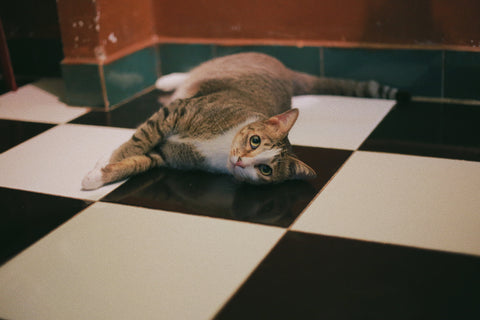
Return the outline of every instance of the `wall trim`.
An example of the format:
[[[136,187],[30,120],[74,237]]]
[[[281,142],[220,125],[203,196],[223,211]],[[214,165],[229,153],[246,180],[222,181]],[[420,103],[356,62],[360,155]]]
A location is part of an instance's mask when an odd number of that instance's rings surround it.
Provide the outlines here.
[[[475,47],[469,46],[424,43],[414,44],[404,44],[364,42],[338,41],[285,39],[263,39],[241,38],[198,38],[176,37],[171,37],[159,36],[157,39],[157,45],[168,44],[200,44],[211,45],[234,46],[264,45],[279,46],[292,46],[300,48],[305,47],[347,48],[366,49],[382,49],[405,50],[439,50],[471,52],[480,52],[480,46]]]
[[[105,57],[88,58],[84,57],[68,57],[64,58],[61,62],[63,64],[68,64],[72,65],[79,64],[96,64],[101,65],[108,64],[112,62],[120,59],[130,55],[138,51],[142,50],[146,48],[155,46],[159,44],[158,37],[154,35],[152,38],[141,41],[119,50],[116,52]]]

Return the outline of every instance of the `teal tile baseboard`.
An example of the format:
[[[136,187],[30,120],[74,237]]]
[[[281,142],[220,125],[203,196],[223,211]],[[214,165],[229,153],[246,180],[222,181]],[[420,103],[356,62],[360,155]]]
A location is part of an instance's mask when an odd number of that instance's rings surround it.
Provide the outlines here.
[[[480,100],[480,52],[453,52],[445,52],[445,97],[456,99],[467,99]]]
[[[62,72],[65,85],[65,102],[70,105],[77,106],[106,107],[103,93],[102,82],[100,75],[100,65],[96,64],[61,64]]]
[[[138,51],[107,64],[62,64],[62,72],[66,89],[66,102],[71,105],[99,107],[109,109],[125,101],[154,84],[160,73],[159,68],[159,59],[156,47],[151,46]]]
[[[162,44],[159,49],[162,74],[167,74],[175,72],[186,72],[203,62],[216,57],[245,52],[261,52],[275,57],[281,61],[290,68],[300,71],[306,72],[320,76],[321,65],[320,56],[320,48],[316,47],[302,47],[302,48],[287,46],[224,46],[193,44]]]
[[[222,46],[206,44],[161,44],[156,46],[149,47],[105,65],[77,65],[62,64],[62,71],[65,79],[67,91],[67,102],[73,105],[93,106],[110,108],[128,99],[154,84],[158,75],[176,72],[185,72],[203,62],[215,57],[242,52],[254,51],[269,54],[277,58],[290,68],[316,75],[339,78],[347,78],[359,80],[374,80],[406,90],[416,97],[480,100],[480,90],[477,79],[480,72],[480,52],[455,52],[436,50],[377,49],[304,47],[278,46]]]
[[[214,45],[192,44],[164,44],[159,46],[159,56],[162,75],[177,72],[187,72],[196,66],[205,61],[212,59],[214,56]]]
[[[105,88],[108,100],[110,105],[115,105],[130,98],[154,84],[160,73],[158,69],[158,59],[156,47],[147,47],[128,56],[117,60],[103,66],[105,81]]]
[[[319,76],[321,72],[320,48],[316,47],[303,47],[301,48],[289,46],[217,46],[215,52],[217,56],[223,56],[231,54],[246,52],[261,52],[275,57],[288,67],[295,70],[308,73]]]
[[[358,80],[376,80],[384,84],[405,90],[416,96],[440,97],[442,92],[442,51],[408,50],[385,50],[363,49],[331,49],[324,49],[324,58],[325,76],[329,77],[348,78]]]

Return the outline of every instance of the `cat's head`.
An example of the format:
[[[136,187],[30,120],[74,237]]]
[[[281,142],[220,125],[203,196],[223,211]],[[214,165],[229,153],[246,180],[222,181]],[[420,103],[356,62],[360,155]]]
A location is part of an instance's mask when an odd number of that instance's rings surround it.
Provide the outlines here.
[[[264,183],[273,183],[293,179],[306,179],[316,177],[315,171],[307,165],[295,157],[291,152],[291,147],[287,137],[290,130],[298,117],[298,109],[293,109],[278,115],[274,116],[266,120],[260,120],[249,124],[242,128],[236,135],[233,140],[228,163],[228,168],[236,179],[242,181],[259,184]]]

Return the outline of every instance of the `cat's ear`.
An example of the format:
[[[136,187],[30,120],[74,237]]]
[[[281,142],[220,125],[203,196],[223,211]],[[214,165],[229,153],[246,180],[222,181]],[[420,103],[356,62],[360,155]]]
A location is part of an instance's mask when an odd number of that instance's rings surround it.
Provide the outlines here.
[[[267,124],[273,126],[278,133],[282,136],[286,136],[294,124],[298,117],[299,112],[296,108],[287,111],[281,114],[273,116],[266,121]]]
[[[300,160],[294,157],[290,157],[290,163],[289,167],[290,171],[290,179],[308,179],[315,178],[317,174],[316,173],[313,169],[306,164]]]

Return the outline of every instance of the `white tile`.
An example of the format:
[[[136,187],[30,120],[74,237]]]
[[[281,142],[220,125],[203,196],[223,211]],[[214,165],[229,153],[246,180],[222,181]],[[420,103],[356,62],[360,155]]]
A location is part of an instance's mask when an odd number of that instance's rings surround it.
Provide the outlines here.
[[[283,229],[252,224],[103,203],[96,203],[0,268],[0,317],[17,320],[28,319],[175,319],[210,319],[222,306],[249,275],[284,233]]]
[[[16,91],[5,94],[0,96],[0,118],[4,119],[48,123],[64,123],[72,120],[84,114],[90,110],[89,108],[79,107],[71,107],[60,101],[64,94],[64,87],[62,79],[44,79],[37,82],[23,86]]]
[[[95,200],[99,199],[117,187],[119,183],[109,185],[93,191],[81,191],[81,184],[84,175],[90,171],[101,157],[110,153],[118,146],[129,139],[133,133],[134,129],[127,129],[68,124],[63,124],[55,127],[5,152],[0,155],[0,186],[76,198]]]
[[[290,141],[294,144],[330,148],[353,150],[357,149],[394,105],[396,101],[390,100],[326,96],[299,96],[293,98],[292,105],[300,110],[300,114],[296,124],[292,129],[289,135]]]
[[[480,163],[476,162],[367,152],[355,152],[340,171],[293,226],[295,230],[352,238],[471,254],[480,255]]]

